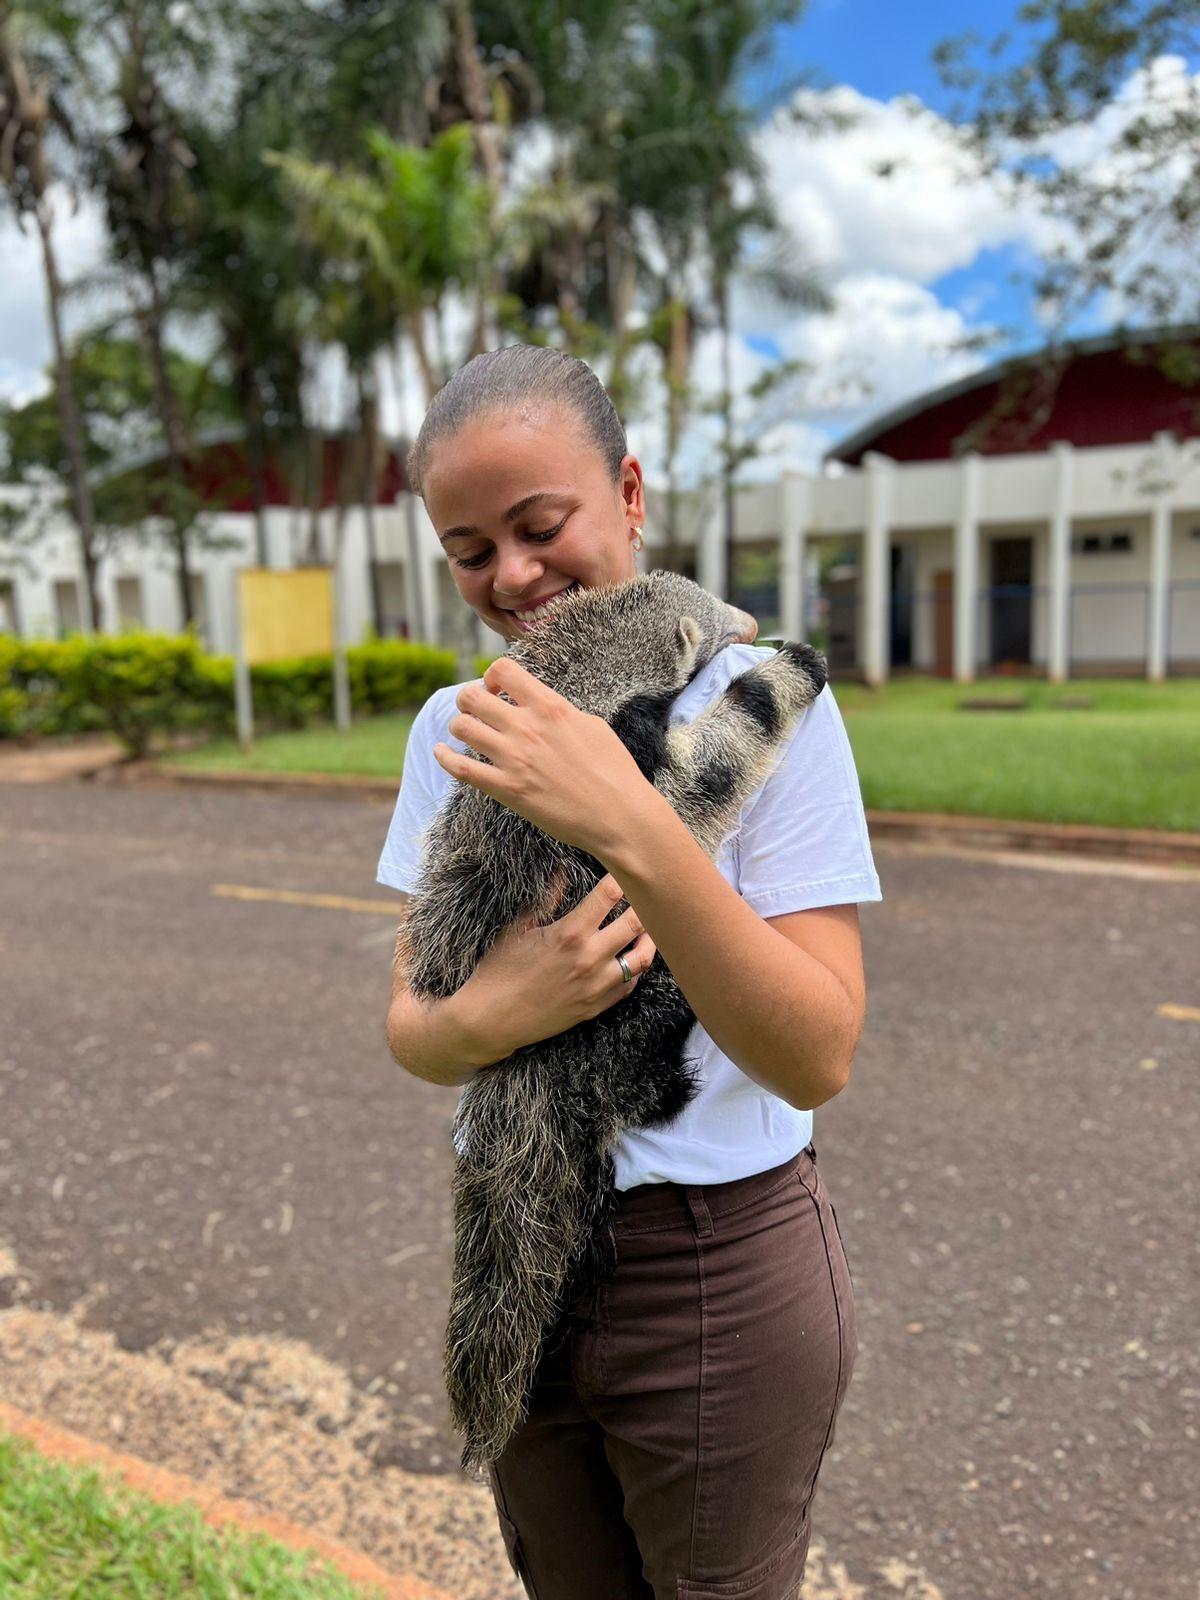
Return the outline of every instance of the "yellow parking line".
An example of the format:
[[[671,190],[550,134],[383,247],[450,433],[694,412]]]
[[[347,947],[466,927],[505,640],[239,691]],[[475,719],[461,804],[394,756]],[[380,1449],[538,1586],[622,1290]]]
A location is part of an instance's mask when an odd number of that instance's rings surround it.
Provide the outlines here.
[[[1193,1021],[1200,1022],[1200,1007],[1186,1006],[1168,1002],[1161,1004],[1157,1007],[1157,1015],[1176,1020]]]
[[[214,884],[211,889],[214,896],[249,901],[264,901],[346,911],[364,914],[387,915],[398,920],[400,913],[400,904],[380,900],[360,899],[330,894],[313,893],[228,884]]]

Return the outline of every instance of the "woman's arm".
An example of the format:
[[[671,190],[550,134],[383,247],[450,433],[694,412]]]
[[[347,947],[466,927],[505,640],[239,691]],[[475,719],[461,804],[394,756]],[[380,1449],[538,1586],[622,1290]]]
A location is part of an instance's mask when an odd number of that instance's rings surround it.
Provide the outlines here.
[[[394,1058],[411,1074],[442,1085],[462,1085],[479,1069],[505,1059],[521,1047],[564,1032],[628,997],[655,958],[656,948],[632,907],[602,926],[621,897],[620,888],[607,876],[563,916],[543,924],[532,910],[500,932],[463,986],[447,998],[433,1001],[415,998],[409,986],[405,923],[408,895],[397,936],[392,995],[384,1034]],[[634,979],[627,984],[615,956],[622,951]]]
[[[444,1000],[419,1001],[408,988],[405,936],[405,923],[410,895],[404,894],[394,958],[392,996],[385,1024],[385,1036],[394,1060],[412,1075],[443,1086],[459,1086],[467,1082],[479,1068],[501,1058],[510,1051],[495,1051],[498,1042],[494,1026],[483,1035],[476,1015],[469,983]]]
[[[865,988],[856,906],[824,908],[764,919],[728,883],[665,798],[647,785],[620,817],[619,830],[594,845],[594,853],[616,877],[699,1020],[719,1048],[749,1076],[798,1109],[813,1109],[844,1088],[865,1017]]]

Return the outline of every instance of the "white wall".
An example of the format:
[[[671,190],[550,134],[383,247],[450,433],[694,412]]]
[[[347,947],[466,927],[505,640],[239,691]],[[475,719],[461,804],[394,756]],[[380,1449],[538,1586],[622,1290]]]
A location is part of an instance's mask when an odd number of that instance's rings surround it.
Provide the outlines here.
[[[1169,643],[1171,660],[1200,663],[1200,525],[1200,462],[1148,445],[1072,451],[1071,532],[1133,530],[1135,546],[1129,554],[1071,554],[1070,662],[1143,662],[1147,645],[1146,614],[1150,567],[1150,507],[1156,484],[1173,506]],[[429,610],[434,642],[494,654],[502,642],[474,618],[466,617],[446,559],[420,502],[414,502],[412,526],[404,502],[376,509],[375,524],[386,618],[407,617],[415,637],[421,612]],[[934,573],[953,566],[953,529],[963,497],[963,464],[954,462],[894,464],[888,538],[908,549],[917,598],[913,618],[913,664],[930,671],[936,659]],[[979,587],[990,585],[990,542],[1027,534],[1033,541],[1032,655],[1044,664],[1047,652],[1049,525],[1054,503],[1056,460],[1046,452],[980,460]],[[0,579],[11,581],[19,623],[26,634],[51,637],[60,630],[56,586],[80,582],[77,542],[65,520],[46,530],[31,553],[32,572],[0,559]],[[174,631],[183,623],[173,563],[165,546],[130,543],[102,566],[100,584],[109,628],[118,626],[118,592],[138,593],[145,627]],[[241,513],[213,516],[208,527],[230,549],[194,551],[209,647],[226,653],[233,649],[232,588],[234,571],[257,560],[253,517]],[[843,468],[818,475],[808,483],[810,550],[821,537],[862,538],[866,514],[866,473]],[[372,617],[364,513],[352,507],[342,529],[342,613],[349,642],[363,638]],[[737,491],[737,538],[745,542],[778,537],[784,519],[780,484],[756,484]],[[285,569],[305,558],[309,548],[309,513],[274,507],[267,512],[269,564]],[[695,555],[702,528],[721,510],[712,485],[682,497],[679,532]],[[649,487],[643,571],[655,566],[665,510],[662,491]],[[989,659],[987,602],[976,599],[976,660]],[[336,517],[330,509],[319,517],[319,542],[325,560],[334,553]],[[11,501],[23,492],[0,487],[0,497]],[[419,566],[414,568],[411,545],[415,534]]]

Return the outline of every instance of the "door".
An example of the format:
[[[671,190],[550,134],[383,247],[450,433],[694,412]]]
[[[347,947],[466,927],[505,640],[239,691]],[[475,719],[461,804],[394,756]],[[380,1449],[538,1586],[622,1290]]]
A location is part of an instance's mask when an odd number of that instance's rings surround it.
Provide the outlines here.
[[[857,623],[859,599],[856,571],[840,576],[828,576],[825,585],[825,594],[828,604],[829,644],[827,654],[830,667],[835,669],[854,670],[858,668],[858,628]]]
[[[892,667],[906,667],[912,665],[913,633],[913,562],[911,549],[905,545],[893,544],[890,551],[890,662]]]
[[[1029,664],[1031,660],[1032,570],[1032,536],[993,540],[991,544],[991,579],[989,595],[991,664]]]
[[[940,677],[949,678],[953,676],[954,624],[954,576],[952,568],[934,571],[933,582],[935,617],[935,674]]]

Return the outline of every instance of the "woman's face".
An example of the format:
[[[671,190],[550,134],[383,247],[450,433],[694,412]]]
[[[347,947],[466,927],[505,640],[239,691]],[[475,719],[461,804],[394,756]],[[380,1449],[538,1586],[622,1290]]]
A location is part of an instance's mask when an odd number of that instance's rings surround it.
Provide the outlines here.
[[[507,640],[517,639],[537,622],[524,622],[516,612],[576,584],[584,588],[618,585],[638,575],[630,540],[645,519],[641,465],[627,455],[615,483],[598,449],[588,440],[573,411],[563,408],[522,417],[500,416],[473,420],[431,448],[422,477],[426,509],[445,550],[458,591],[484,622]]]

